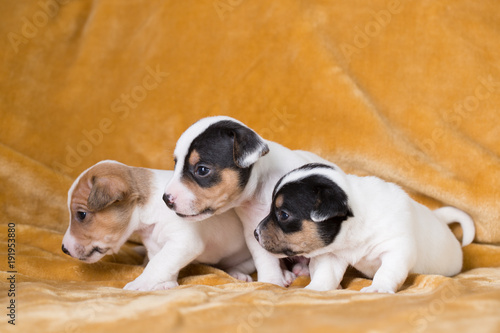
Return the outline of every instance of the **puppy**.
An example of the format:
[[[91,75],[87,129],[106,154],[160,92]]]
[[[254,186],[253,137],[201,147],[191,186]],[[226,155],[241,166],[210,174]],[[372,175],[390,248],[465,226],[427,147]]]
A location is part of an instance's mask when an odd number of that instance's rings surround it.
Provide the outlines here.
[[[164,187],[172,177],[173,172],[131,167],[114,161],[102,161],[85,171],[75,180],[68,193],[68,203],[70,214],[69,227],[63,239],[62,252],[88,263],[96,262],[107,254],[116,253],[133,232],[138,232],[146,248],[149,261],[142,274],[123,288],[130,290],[153,290],[173,288],[178,285],[177,278],[179,271],[190,263],[197,262],[214,265],[226,270],[234,277],[247,281],[251,281],[249,274],[255,270],[251,256],[244,239],[242,226],[233,210],[199,223],[187,223],[167,208],[162,199]]]
[[[271,283],[281,286],[289,285],[295,277],[290,271],[281,269],[279,260],[261,247],[254,238],[253,233],[257,225],[267,214],[271,201],[271,196],[274,185],[282,176],[293,169],[310,162],[328,162],[313,154],[308,152],[290,150],[276,143],[262,139],[257,133],[239,121],[229,117],[219,116],[201,119],[185,131],[178,140],[174,153],[176,164],[173,177],[166,187],[164,199],[167,205],[179,216],[187,220],[194,221],[223,213],[234,208],[243,225],[246,241],[255,263],[259,281]],[[293,269],[296,273],[308,274],[307,265],[303,263]]]
[[[445,207],[432,211],[413,200],[398,186],[375,177],[359,177],[346,174],[337,167],[320,164],[309,164],[290,172],[279,181],[274,189],[270,214],[262,220],[255,231],[255,236],[262,247],[279,257],[302,255],[310,258],[311,282],[306,288],[314,290],[330,290],[338,287],[348,266],[351,265],[373,280],[372,284],[360,291],[395,293],[410,273],[435,274],[450,276],[460,273],[462,265],[462,251],[459,243],[447,225],[453,222],[459,222],[463,230],[462,246],[472,243],[475,232],[473,221],[467,214],[453,207]]]

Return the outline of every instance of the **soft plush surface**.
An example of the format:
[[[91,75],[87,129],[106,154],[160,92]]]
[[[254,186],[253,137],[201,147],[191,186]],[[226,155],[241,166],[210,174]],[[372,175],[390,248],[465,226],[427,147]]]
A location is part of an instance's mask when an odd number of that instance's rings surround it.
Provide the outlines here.
[[[0,1],[0,254],[0,331],[16,332],[188,332],[323,332],[338,330],[346,332],[499,331],[500,322],[500,14],[497,1],[295,1],[233,0],[139,1],[40,0],[42,1]],[[309,279],[301,277],[288,289],[266,284],[238,282],[223,272],[207,266],[193,264],[182,271],[178,288],[160,292],[125,292],[120,288],[140,274],[142,257],[135,252],[133,243],[127,244],[119,254],[88,266],[61,253],[62,236],[68,224],[66,191],[78,174],[101,159],[114,159],[130,165],[166,169],[173,168],[172,153],[177,137],[200,117],[224,114],[240,119],[264,137],[292,148],[310,150],[359,175],[375,175],[402,185],[414,198],[432,208],[451,204],[471,214],[477,226],[476,242],[464,249],[464,273],[454,277],[411,275],[397,295],[362,294],[357,291],[371,282],[352,272],[342,281],[345,289],[322,293],[303,290]],[[7,267],[8,223],[15,224],[16,243],[15,267]],[[16,301],[16,326],[7,323],[10,300]],[[9,270],[15,270],[15,297],[9,296]]]

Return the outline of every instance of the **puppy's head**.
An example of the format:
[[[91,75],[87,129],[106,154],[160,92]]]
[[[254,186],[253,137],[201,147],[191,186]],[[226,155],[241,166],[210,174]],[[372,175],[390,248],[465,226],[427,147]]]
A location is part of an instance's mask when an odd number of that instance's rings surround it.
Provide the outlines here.
[[[139,181],[133,175],[132,168],[116,162],[106,161],[95,165],[81,174],[74,182],[68,193],[68,204],[70,215],[69,226],[63,239],[62,250],[65,253],[88,263],[96,262],[108,253],[116,253],[133,231],[130,226],[132,215],[137,204],[147,196],[144,192],[148,185],[148,176],[143,174]]]
[[[313,251],[331,244],[340,231],[342,222],[353,216],[346,193],[329,175],[338,171],[333,168],[322,164],[308,164],[285,175],[277,184],[274,190],[271,210],[268,216],[259,224],[254,233],[256,238],[262,247],[279,257],[302,255],[307,255]]]
[[[218,214],[232,208],[231,204],[239,197],[248,182],[253,165],[258,159],[269,151],[266,142],[252,130],[237,120],[227,117],[211,117],[200,120],[185,131],[178,141],[174,153],[176,165],[173,177],[165,189],[164,200],[169,208],[175,211],[179,216],[191,220],[202,220],[214,214]]]

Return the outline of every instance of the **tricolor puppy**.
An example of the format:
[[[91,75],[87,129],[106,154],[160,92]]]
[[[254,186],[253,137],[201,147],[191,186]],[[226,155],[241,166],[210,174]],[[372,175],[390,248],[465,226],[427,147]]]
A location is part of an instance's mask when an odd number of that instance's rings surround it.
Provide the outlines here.
[[[166,187],[164,200],[177,215],[188,220],[197,220],[220,214],[234,208],[242,222],[248,247],[252,254],[258,273],[258,280],[283,286],[290,284],[295,276],[287,270],[282,270],[278,259],[260,247],[253,235],[256,226],[267,214],[271,200],[272,191],[276,182],[285,174],[293,169],[310,162],[328,162],[311,153],[300,151],[292,151],[276,143],[262,139],[257,133],[242,123],[230,117],[219,116],[201,119],[186,130],[178,140],[174,153],[176,164],[173,178]],[[297,273],[304,272],[308,274],[307,267],[302,263],[292,269]]]
[[[233,276],[246,281],[252,281],[249,276],[255,269],[243,236],[243,230],[239,220],[233,210],[199,223],[186,223],[168,208],[162,199],[164,189],[174,172],[132,167],[113,161],[103,161],[84,171],[75,181],[68,192],[68,203],[70,214],[69,227],[63,239],[62,252],[88,263],[96,262],[107,254],[116,253],[133,232],[138,232],[146,248],[149,261],[142,274],[123,288],[131,290],[149,290],[166,289],[178,286],[177,277],[180,270],[192,262],[197,262],[215,265],[226,270]]]
[[[459,242],[446,224],[459,221],[463,230],[463,247],[473,241],[475,230],[473,222],[467,214],[453,207],[445,207],[432,211],[413,200],[398,186],[375,177],[360,177],[345,174],[339,168],[321,164],[310,164],[297,169],[284,176],[275,186],[270,213],[258,226],[255,233],[260,244],[278,257],[302,255],[310,258],[311,282],[306,288],[317,290],[330,290],[338,287],[349,264],[374,280],[372,284],[360,291],[395,293],[402,284],[410,272],[424,274],[436,274],[451,276],[460,273],[462,265],[462,251]]]

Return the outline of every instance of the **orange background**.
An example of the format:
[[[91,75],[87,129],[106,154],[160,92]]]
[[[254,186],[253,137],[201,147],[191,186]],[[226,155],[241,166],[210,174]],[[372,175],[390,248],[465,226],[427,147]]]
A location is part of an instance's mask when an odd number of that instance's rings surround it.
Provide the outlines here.
[[[280,328],[300,331],[386,329],[409,331],[425,328],[437,330],[500,325],[500,269],[500,233],[500,13],[497,1],[261,1],[212,0],[208,1],[139,1],[41,0],[0,2],[0,247],[7,248],[7,223],[17,223],[19,322],[23,327],[61,331],[68,328],[85,331],[120,327],[122,332],[135,328],[233,331],[255,311],[262,314],[251,329],[274,332]],[[300,289],[308,282],[300,279],[290,291],[257,283],[241,284],[217,270],[204,266],[187,267],[179,289],[166,292],[132,293],[118,289],[141,272],[140,261],[127,244],[121,254],[94,265],[86,265],[65,256],[59,249],[68,221],[66,194],[73,180],[84,170],[102,159],[114,159],[130,165],[164,169],[173,169],[172,153],[178,136],[193,122],[208,115],[228,115],[241,120],[266,138],[292,148],[312,151],[359,175],[375,175],[403,186],[416,199],[433,208],[444,205],[453,205],[471,214],[477,226],[476,243],[465,249],[465,273],[455,278],[415,276],[407,280],[407,288],[398,295],[360,295],[355,291],[370,282],[357,276],[344,282],[348,290],[318,294]],[[1,282],[0,305],[8,304],[8,283]],[[274,310],[267,316],[255,308],[270,301]],[[7,258],[0,258],[0,276],[5,282]],[[445,298],[449,286],[459,291]]]

